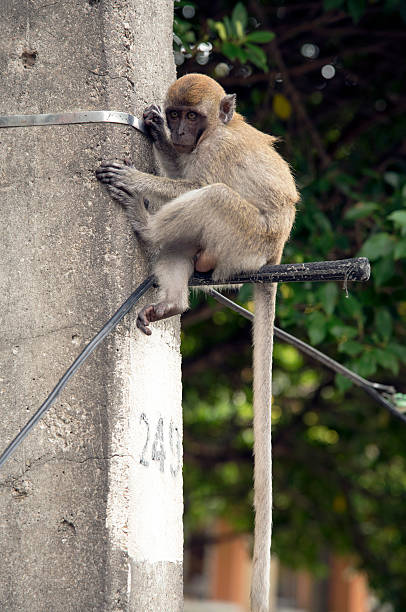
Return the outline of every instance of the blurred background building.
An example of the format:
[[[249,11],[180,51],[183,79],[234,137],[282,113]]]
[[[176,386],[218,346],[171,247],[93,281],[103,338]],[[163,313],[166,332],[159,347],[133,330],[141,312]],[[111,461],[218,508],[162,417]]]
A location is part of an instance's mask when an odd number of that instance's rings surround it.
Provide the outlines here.
[[[247,535],[235,534],[225,522],[220,521],[209,538],[197,537],[193,547],[187,551],[185,561],[185,612],[248,612],[251,563],[250,554],[250,539]],[[324,578],[318,578],[306,571],[295,571],[280,564],[275,556],[272,561],[271,582],[271,612],[371,612],[377,603],[369,592],[366,576],[354,569],[350,560],[333,554],[326,554]]]

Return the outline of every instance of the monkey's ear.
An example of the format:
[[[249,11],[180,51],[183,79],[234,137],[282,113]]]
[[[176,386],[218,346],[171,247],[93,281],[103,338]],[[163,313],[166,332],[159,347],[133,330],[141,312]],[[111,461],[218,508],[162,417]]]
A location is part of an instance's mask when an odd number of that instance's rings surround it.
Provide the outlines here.
[[[220,102],[220,108],[219,117],[222,122],[226,124],[232,119],[235,110],[236,104],[236,94],[230,94],[225,96],[224,96]]]

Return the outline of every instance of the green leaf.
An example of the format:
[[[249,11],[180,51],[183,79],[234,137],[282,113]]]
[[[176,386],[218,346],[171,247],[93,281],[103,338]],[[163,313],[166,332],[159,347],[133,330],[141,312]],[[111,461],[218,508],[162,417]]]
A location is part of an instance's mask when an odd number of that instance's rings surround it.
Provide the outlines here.
[[[314,312],[309,315],[307,319],[307,330],[310,340],[311,344],[314,345],[321,343],[324,339],[326,335],[327,328],[326,327],[326,320],[323,314],[319,312]]]
[[[264,51],[259,47],[253,44],[247,43],[246,46],[247,57],[252,63],[265,72],[268,70],[267,63],[267,57]]]
[[[395,226],[399,227],[401,230],[402,235],[406,235],[406,210],[399,210],[392,212],[387,218],[394,222]]]
[[[236,34],[233,28],[230,18],[227,16],[225,16],[223,20],[226,30],[228,38],[233,38],[235,35]]]
[[[366,8],[366,0],[348,0],[347,5],[348,3],[348,10],[354,22],[354,23],[358,23],[362,16],[365,12]]]
[[[335,378],[335,382],[338,389],[342,392],[344,392],[348,390],[353,385],[352,381],[340,374],[336,374]]]
[[[404,363],[406,364],[406,346],[394,343],[390,343],[387,345],[387,349],[389,350],[395,355]]]
[[[353,368],[355,372],[364,377],[368,377],[375,373],[376,371],[377,362],[376,357],[373,351],[367,351],[362,354],[362,356],[353,362]]]
[[[246,35],[246,41],[255,43],[259,43],[261,44],[269,42],[275,38],[275,34],[273,32],[263,30],[265,31],[255,31],[250,33]]]
[[[240,23],[243,30],[245,30],[245,29],[247,25],[248,17],[246,8],[242,2],[238,2],[234,8],[232,14],[232,21],[235,27],[238,22]]]
[[[346,298],[344,293],[342,293],[340,301],[340,310],[346,315],[352,318],[357,318],[363,320],[365,319],[364,312],[362,307],[360,303],[354,295],[350,294],[348,298]]]
[[[359,254],[368,258],[374,261],[385,255],[387,255],[392,251],[393,247],[393,237],[389,234],[384,232],[380,232],[373,235],[365,242]]]
[[[332,282],[323,284],[321,288],[318,289],[318,294],[324,309],[327,314],[330,315],[333,313],[338,299],[338,288],[336,283],[330,283]]]
[[[246,63],[247,59],[247,55],[243,49],[234,43],[228,42],[224,42],[222,46],[222,53],[231,60],[233,61],[237,59],[242,63]]]
[[[217,32],[219,37],[222,41],[226,41],[227,39],[227,34],[225,26],[223,22],[214,22],[213,27],[214,25],[214,28]]]
[[[384,307],[379,307],[375,311],[375,326],[376,330],[380,336],[384,341],[388,341],[392,334],[393,324],[392,317],[389,310]]]
[[[236,21],[235,23],[234,21],[234,26],[237,36],[238,40],[242,40],[244,37],[244,30],[241,22],[240,21]]]
[[[330,332],[333,336],[343,341],[356,337],[359,334],[355,328],[345,325],[340,324],[336,324],[331,327]]]
[[[364,349],[363,345],[359,342],[354,340],[349,340],[340,344],[338,348],[339,352],[341,352],[347,354],[351,356],[355,356],[359,354]]]
[[[400,240],[396,245],[394,251],[394,259],[397,260],[406,257],[406,240]]]
[[[379,260],[373,267],[372,274],[374,281],[375,287],[380,287],[384,285],[394,276],[395,272],[393,261],[393,257],[390,255]]]
[[[390,171],[384,173],[384,180],[395,189],[398,187],[399,183],[399,177],[398,173]]]
[[[373,350],[377,360],[378,364],[385,368],[390,370],[396,375],[399,371],[399,362],[397,357],[392,353],[388,350],[385,350],[377,348]]]
[[[379,205],[373,202],[360,202],[346,212],[344,218],[348,220],[354,220],[362,218],[370,215],[375,210],[379,209]]]

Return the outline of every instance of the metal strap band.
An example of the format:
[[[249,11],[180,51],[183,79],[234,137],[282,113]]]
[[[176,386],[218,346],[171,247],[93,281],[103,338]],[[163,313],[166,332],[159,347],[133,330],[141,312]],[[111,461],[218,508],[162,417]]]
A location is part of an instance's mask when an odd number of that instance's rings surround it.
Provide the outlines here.
[[[0,128],[58,125],[93,123],[112,123],[129,125],[147,135],[144,123],[133,115],[124,112],[112,111],[79,111],[81,112],[58,113],[23,115],[0,115]]]

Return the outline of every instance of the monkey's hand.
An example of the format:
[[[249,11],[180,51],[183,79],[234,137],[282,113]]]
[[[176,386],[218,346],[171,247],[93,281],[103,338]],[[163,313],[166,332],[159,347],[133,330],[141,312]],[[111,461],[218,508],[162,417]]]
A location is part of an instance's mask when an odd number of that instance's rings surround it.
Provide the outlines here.
[[[167,136],[165,130],[165,119],[164,115],[160,106],[153,104],[145,109],[143,113],[143,118],[147,131],[149,135],[155,143],[162,143],[163,141],[167,141]]]
[[[96,170],[96,178],[106,186],[111,196],[126,205],[125,200],[131,199],[137,196],[140,192],[142,187],[137,181],[138,176],[144,174],[134,168],[128,160],[116,161],[102,162],[100,166]]]

